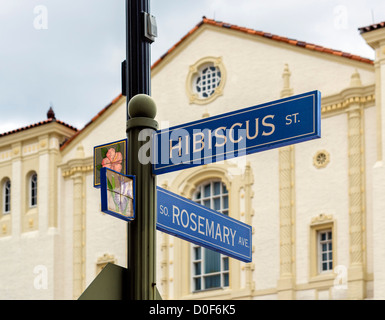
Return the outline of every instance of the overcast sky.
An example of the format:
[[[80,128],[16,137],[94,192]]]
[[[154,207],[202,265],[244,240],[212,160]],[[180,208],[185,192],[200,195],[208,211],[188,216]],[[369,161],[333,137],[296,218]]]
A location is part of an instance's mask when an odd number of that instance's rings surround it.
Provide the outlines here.
[[[57,118],[80,129],[121,92],[121,63],[125,58],[125,0],[68,0],[64,1],[44,0],[0,0],[0,133],[46,119],[46,114],[51,103]],[[202,20],[201,16],[316,44],[374,59],[373,51],[361,37],[357,28],[379,22],[385,21],[385,0],[379,0],[229,0],[150,0],[151,13],[157,17],[158,37],[151,47],[153,63],[198,23]]]

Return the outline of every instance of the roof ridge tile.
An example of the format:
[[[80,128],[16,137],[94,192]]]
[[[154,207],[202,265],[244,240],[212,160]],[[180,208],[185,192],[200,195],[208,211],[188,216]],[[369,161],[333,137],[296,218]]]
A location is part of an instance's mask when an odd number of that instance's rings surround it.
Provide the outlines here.
[[[181,43],[204,24],[216,26],[222,28],[230,29],[256,36],[261,36],[272,40],[281,42],[296,46],[298,46],[308,50],[325,53],[337,56],[370,64],[374,64],[373,60],[356,55],[341,51],[306,42],[277,35],[270,33],[239,26],[225,22],[213,20],[203,16],[202,20],[192,29],[184,36],[171,48],[164,54],[152,65],[152,69],[156,67],[162,61],[166,58],[166,56],[176,49]],[[385,21],[368,27],[359,28],[361,31],[365,29],[370,27],[377,28],[378,26],[385,27]]]
[[[56,122],[73,130],[77,132],[79,130],[78,129],[60,120],[52,118],[48,118],[48,119],[40,121],[36,123],[34,123],[18,128],[8,131],[1,133],[0,132],[0,137],[8,136],[8,135],[19,132],[23,131],[39,126],[50,123],[55,122]]]

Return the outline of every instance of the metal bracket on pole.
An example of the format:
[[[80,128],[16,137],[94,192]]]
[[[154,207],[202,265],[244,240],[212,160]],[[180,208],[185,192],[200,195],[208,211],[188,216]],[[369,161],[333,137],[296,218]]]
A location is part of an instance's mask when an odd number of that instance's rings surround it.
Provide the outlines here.
[[[126,72],[127,66],[127,62],[128,61],[124,60],[121,65],[122,84],[122,94],[123,96],[127,96],[127,83],[126,85],[127,76]]]
[[[150,43],[154,42],[156,36],[157,37],[158,36],[157,29],[157,25],[156,21],[155,16],[152,15],[146,12],[143,12],[144,18],[144,36]]]

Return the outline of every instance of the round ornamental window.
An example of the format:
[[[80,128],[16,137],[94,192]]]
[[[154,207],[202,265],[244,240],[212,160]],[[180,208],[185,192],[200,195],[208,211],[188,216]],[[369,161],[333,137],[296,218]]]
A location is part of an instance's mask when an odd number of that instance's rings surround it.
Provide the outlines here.
[[[318,151],[314,156],[313,159],[313,163],[316,168],[323,168],[327,166],[330,161],[330,155],[327,151],[323,150],[322,151]]]
[[[212,65],[208,65],[200,69],[196,78],[195,83],[195,90],[199,98],[208,98],[215,93],[215,90],[219,85],[221,81],[221,73],[218,67]]]
[[[189,73],[187,78],[186,89],[190,103],[202,104],[206,104],[211,102],[223,93],[223,89],[225,81],[225,70],[221,58],[207,57],[200,60],[190,67]]]

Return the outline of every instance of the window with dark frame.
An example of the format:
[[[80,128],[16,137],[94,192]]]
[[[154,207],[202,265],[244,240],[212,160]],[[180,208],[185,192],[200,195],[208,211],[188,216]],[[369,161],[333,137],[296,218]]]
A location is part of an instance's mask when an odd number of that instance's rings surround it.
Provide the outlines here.
[[[326,230],[322,230],[318,231],[318,253],[319,269],[319,273],[328,272],[333,270],[333,251],[332,236],[332,232],[331,228]]]
[[[192,245],[192,291],[201,291],[226,287],[229,287],[229,257],[223,255],[218,252],[196,245]],[[193,200],[198,203],[227,215],[229,211],[228,198],[228,191],[225,185],[221,181],[215,180],[200,185],[194,194]]]
[[[4,183],[3,188],[3,213],[6,214],[10,213],[11,211],[11,182],[8,178]]]
[[[30,207],[34,207],[37,206],[37,174],[35,173],[31,175],[30,180]]]

